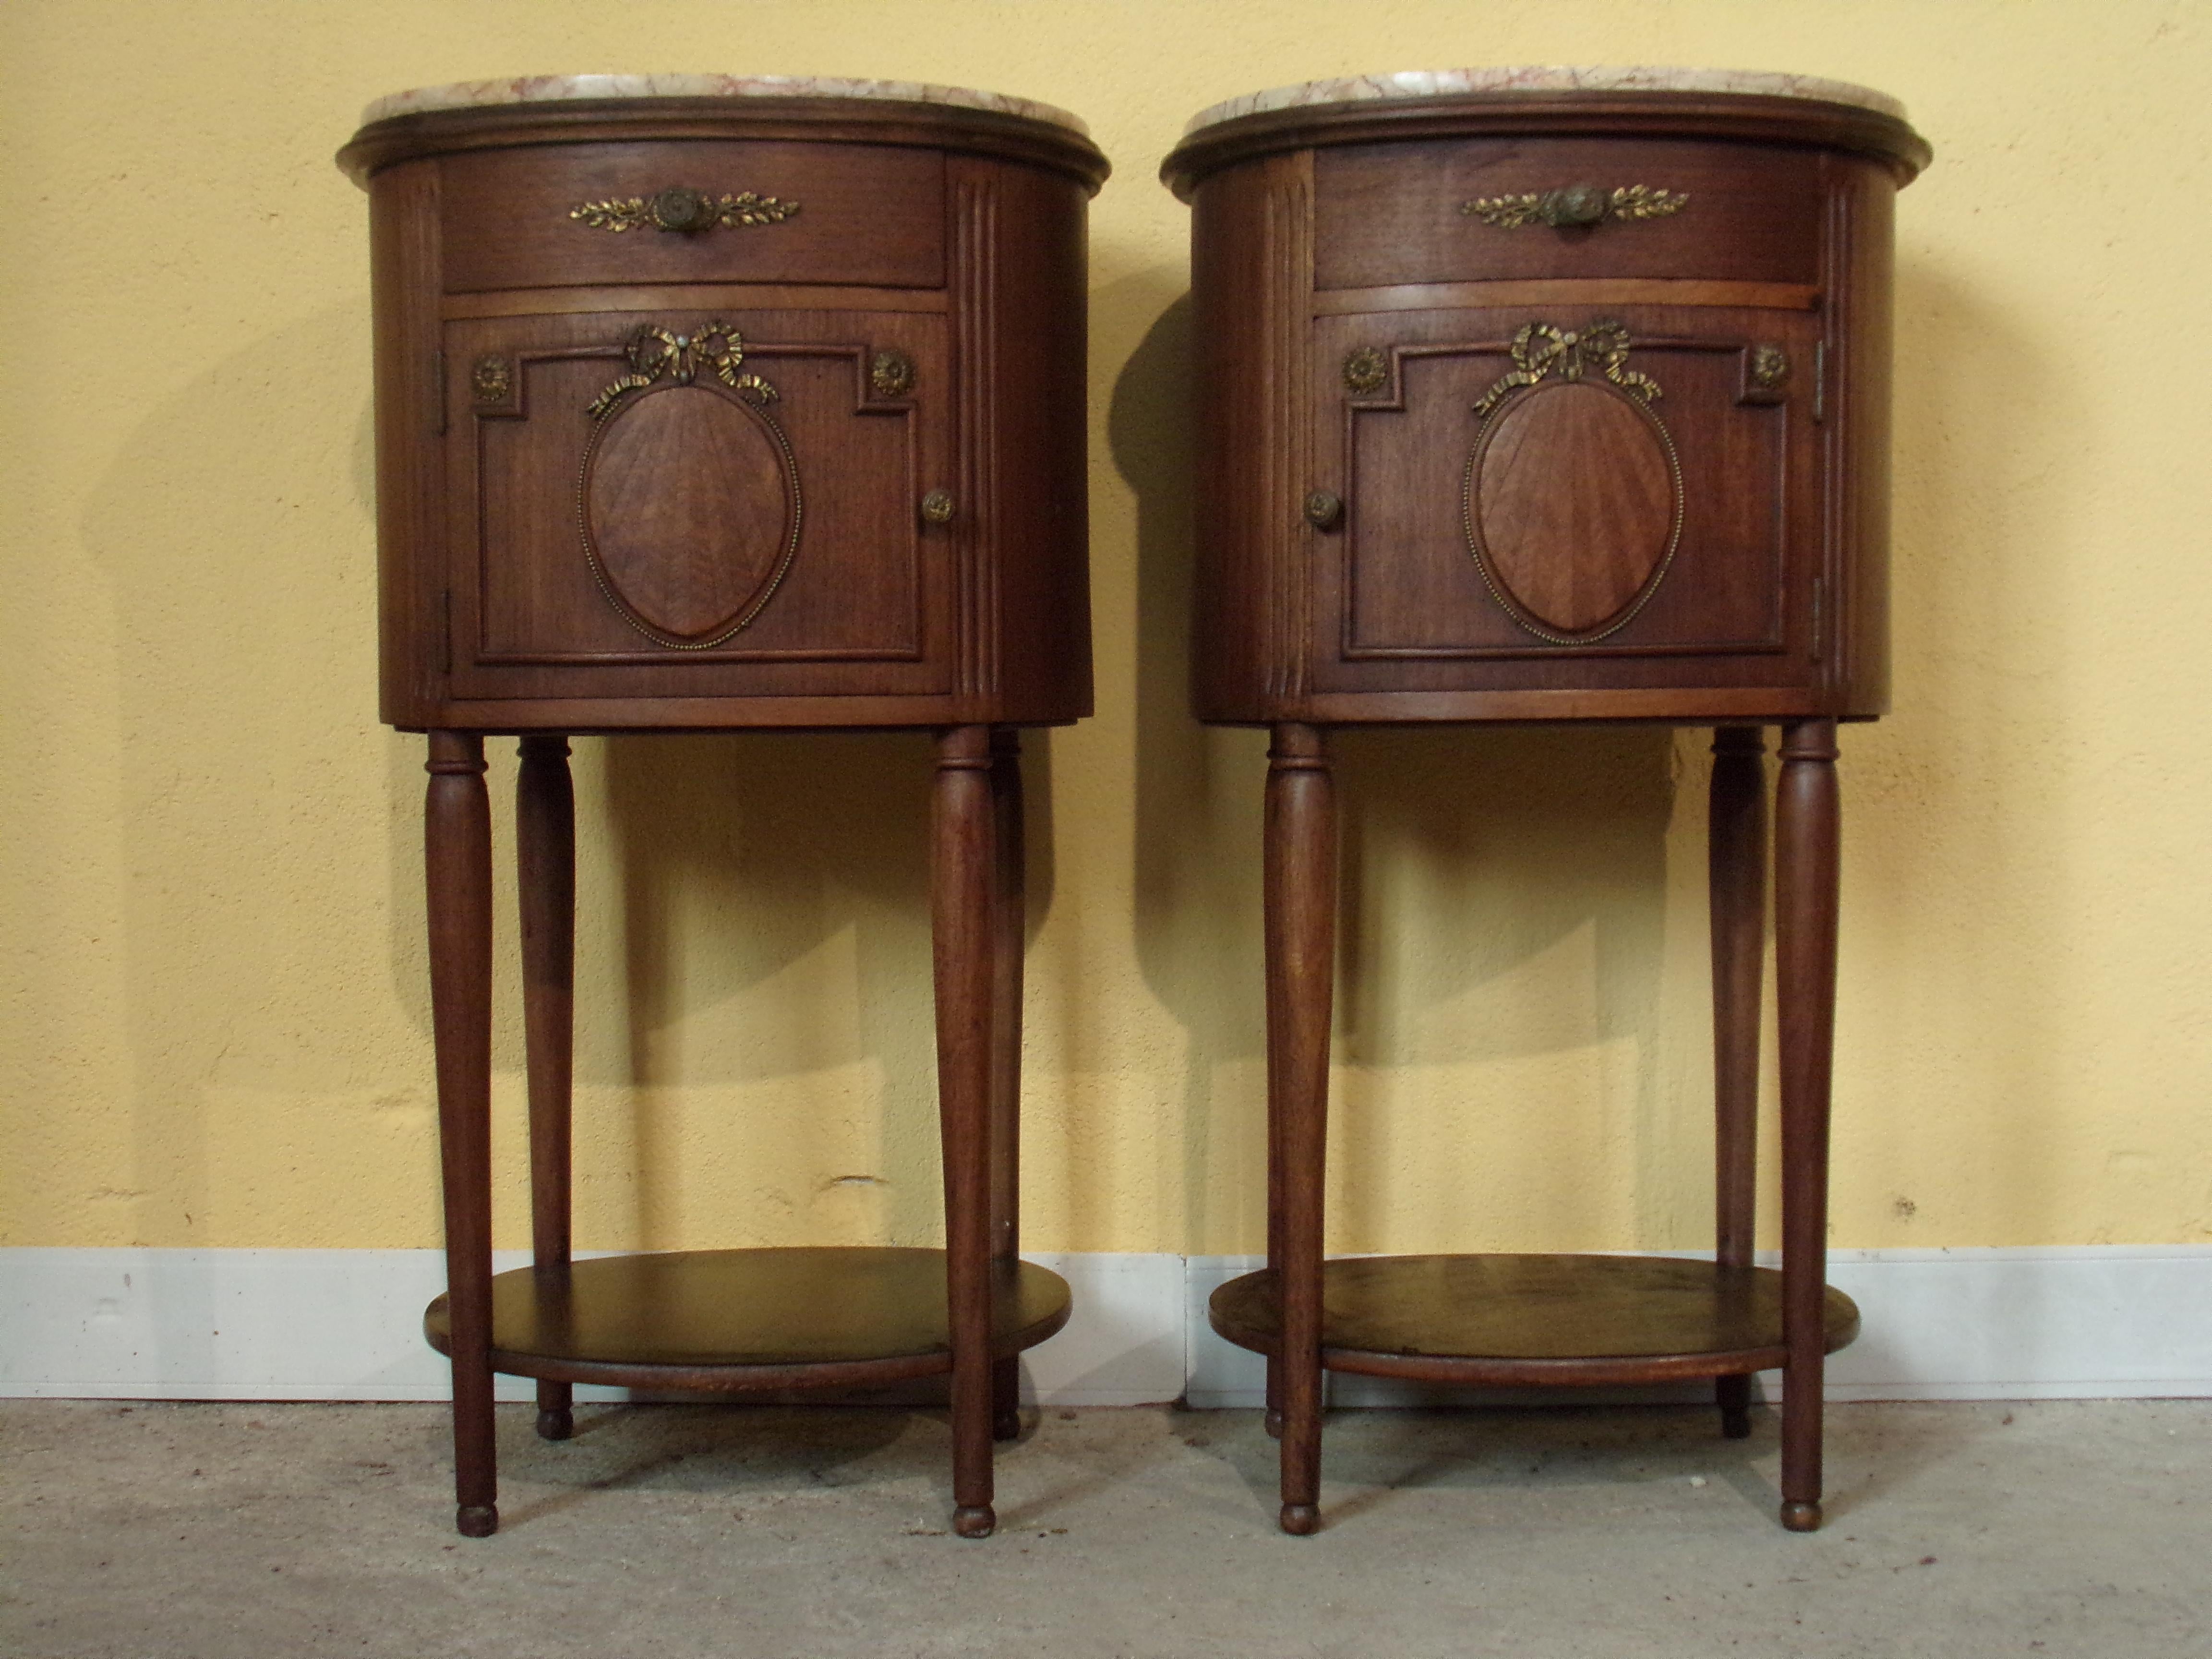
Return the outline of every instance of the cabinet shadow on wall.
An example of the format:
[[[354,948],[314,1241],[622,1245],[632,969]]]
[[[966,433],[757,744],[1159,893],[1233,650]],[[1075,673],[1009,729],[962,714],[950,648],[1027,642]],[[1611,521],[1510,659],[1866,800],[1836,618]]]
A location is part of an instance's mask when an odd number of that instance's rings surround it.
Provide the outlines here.
[[[822,1069],[872,1054],[903,1087],[935,1097],[929,867],[933,750],[928,735],[909,732],[753,733],[617,737],[604,739],[602,825],[618,902],[619,950],[628,1007],[626,1048],[596,1052],[589,1063],[605,1080],[640,1084],[737,1081]],[[684,1048],[682,1073],[663,1039],[685,1021],[705,1018],[771,981],[850,929],[854,980],[851,1006],[819,1007],[810,999],[776,1000],[767,1026],[727,1018],[724,1029]],[[1033,934],[1053,896],[1049,734],[1024,733],[1029,925]]]
[[[704,1150],[686,1140],[671,1092],[747,1085],[740,1122],[715,1132],[764,1194],[847,1182],[874,1190],[859,1211],[902,1240],[933,1235],[940,1205],[929,868],[933,747],[927,733],[892,732],[616,736],[597,741],[597,789],[579,791],[580,837],[598,837],[600,890],[580,879],[580,969],[597,957],[597,986],[579,979],[578,1080],[626,1090],[631,1103],[620,1128],[638,1181],[639,1224],[652,1232],[686,1180],[681,1167]],[[1050,747],[1042,733],[1024,733],[1030,927],[1038,926],[1052,893]]]
[[[1668,830],[1675,797],[1672,735],[1657,728],[1497,729],[1348,729],[1336,734],[1342,861],[1336,1060],[1372,1069],[1469,1063],[1630,1039],[1638,1053],[1637,1120],[1649,1121],[1656,1105]],[[1109,424],[1114,461],[1136,496],[1139,569],[1136,879],[1139,957],[1149,987],[1183,1025],[1185,1060],[1180,1082],[1186,1224],[1194,1250],[1250,1250],[1264,1232],[1264,1010],[1261,888],[1266,733],[1200,727],[1189,714],[1190,600],[1194,556],[1192,302],[1160,293],[1154,323],[1115,385]],[[1570,1007],[1522,1007],[1494,993],[1538,957],[1587,932],[1587,978]],[[1332,1153],[1348,1194],[1377,1189],[1389,1125],[1340,1110]],[[1355,1200],[1332,1212],[1332,1233],[1359,1239],[1370,1221]],[[1510,1115],[1518,1103],[1474,1101],[1486,1115]]]

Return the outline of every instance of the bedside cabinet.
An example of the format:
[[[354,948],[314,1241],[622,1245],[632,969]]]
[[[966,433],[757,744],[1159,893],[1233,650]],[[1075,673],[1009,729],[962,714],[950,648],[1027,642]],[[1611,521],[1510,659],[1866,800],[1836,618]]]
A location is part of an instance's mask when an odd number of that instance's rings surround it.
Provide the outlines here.
[[[1091,712],[1085,478],[1085,210],[1108,167],[1073,116],[1014,99],[906,83],[604,76],[490,82],[404,94],[373,106],[339,162],[369,192],[375,326],[382,709],[388,724],[429,734],[426,850],[449,1280],[425,1328],[453,1360],[459,1530],[480,1537],[496,1528],[491,1403],[495,1370],[538,1378],[539,1432],[565,1438],[574,1382],[726,1392],[951,1376],[957,1531],[992,1530],[992,1437],[1014,1432],[1016,1355],[1066,1322],[1066,1284],[1015,1254],[1023,886],[1018,732]],[[567,740],[577,732],[909,728],[936,734],[932,887],[947,1249],[705,1251],[570,1261],[568,1182],[574,830]],[[483,737],[521,737],[518,831],[532,1142],[534,1267],[491,1274],[489,1160],[490,854]]]
[[[1833,82],[1705,71],[1498,70],[1318,82],[1236,100],[1200,115],[1162,173],[1193,209],[1200,439],[1194,710],[1201,720],[1273,728],[1265,836],[1270,1117],[1269,1267],[1216,1293],[1214,1328],[1268,1357],[1270,1422],[1282,1435],[1284,1528],[1316,1527],[1322,1370],[1510,1387],[1715,1377],[1726,1432],[1747,1434],[1749,1374],[1784,1367],[1784,1524],[1819,1525],[1822,1358],[1856,1333],[1856,1310],[1823,1283],[1838,866],[1837,724],[1887,708],[1887,521],[1893,198],[1929,157],[1892,100]],[[1322,1198],[1337,873],[1328,727],[1346,723],[1638,720],[1716,727],[1711,838],[1718,1117],[1718,1249],[1713,1264],[1589,1256],[1438,1256],[1323,1261]],[[1752,1267],[1758,1025],[1765,911],[1763,725],[1782,728],[1774,838],[1783,1098],[1784,1268]]]

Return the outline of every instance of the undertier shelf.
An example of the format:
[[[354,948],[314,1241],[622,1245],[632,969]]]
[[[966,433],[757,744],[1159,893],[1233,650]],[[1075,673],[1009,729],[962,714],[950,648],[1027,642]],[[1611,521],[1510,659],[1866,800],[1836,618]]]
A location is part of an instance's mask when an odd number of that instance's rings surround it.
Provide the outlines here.
[[[1425,1381],[1497,1386],[1593,1386],[1726,1375],[1778,1368],[1784,1363],[1780,1272],[1666,1258],[1565,1255],[1437,1255],[1333,1259],[1323,1266],[1322,1364],[1330,1370]],[[1233,1279],[1214,1291],[1209,1308],[1212,1328],[1231,1343],[1264,1353],[1275,1352],[1280,1339],[1280,1297],[1275,1273],[1267,1269]],[[1830,1287],[1824,1291],[1825,1350],[1839,1350],[1858,1334],[1859,1312],[1849,1296]]]
[[[949,1372],[951,1364],[944,1251],[894,1248],[793,1248],[626,1255],[575,1261],[563,1274],[520,1268],[493,1278],[493,1370],[533,1377],[644,1388],[725,1390],[873,1384]],[[993,1262],[994,1357],[1006,1357],[1048,1339],[1067,1322],[1070,1289],[1056,1273],[1029,1262]],[[424,1332],[434,1348],[450,1352],[450,1297],[441,1295],[425,1311]]]

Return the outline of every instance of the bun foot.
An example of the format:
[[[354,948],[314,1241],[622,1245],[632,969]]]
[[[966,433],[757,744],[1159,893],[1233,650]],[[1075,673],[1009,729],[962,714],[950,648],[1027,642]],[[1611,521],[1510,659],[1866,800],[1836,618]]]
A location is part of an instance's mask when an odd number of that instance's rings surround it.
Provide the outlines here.
[[[569,1409],[540,1410],[536,1419],[536,1431],[541,1438],[550,1441],[564,1441],[572,1437],[574,1432],[573,1414]]]
[[[1284,1504],[1280,1509],[1279,1523],[1282,1531],[1289,1534],[1303,1536],[1313,1534],[1319,1528],[1319,1516],[1317,1505],[1310,1504]]]
[[[1721,1412],[1723,1433],[1725,1438],[1741,1439],[1749,1437],[1751,1431],[1750,1413],[1747,1407],[1723,1407]]]
[[[458,1505],[456,1514],[456,1528],[461,1535],[471,1538],[483,1538],[493,1535],[498,1528],[498,1516],[495,1505]]]
[[[954,1532],[962,1538],[981,1539],[990,1537],[995,1529],[995,1512],[990,1505],[957,1507],[953,1519]]]
[[[1808,1533],[1819,1530],[1823,1520],[1821,1506],[1818,1502],[1789,1501],[1783,1504],[1780,1510],[1780,1521],[1784,1528],[1794,1532]]]
[[[995,1441],[1010,1442],[1018,1438],[1022,1428],[1018,1411],[1008,1411],[994,1415],[992,1431]]]
[[[1270,1437],[1279,1440],[1282,1437],[1284,1427],[1284,1419],[1281,1411],[1270,1409],[1266,1413],[1264,1420],[1266,1431]]]

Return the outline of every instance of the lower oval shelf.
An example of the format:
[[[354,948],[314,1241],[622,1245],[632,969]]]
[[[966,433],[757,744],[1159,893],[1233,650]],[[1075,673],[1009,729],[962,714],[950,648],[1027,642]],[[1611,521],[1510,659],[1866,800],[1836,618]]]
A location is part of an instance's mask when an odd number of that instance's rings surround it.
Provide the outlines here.
[[[788,1248],[617,1255],[574,1261],[563,1274],[520,1268],[493,1278],[493,1370],[548,1379],[636,1387],[722,1390],[872,1384],[947,1372],[951,1368],[944,1251],[890,1248]],[[1067,1322],[1070,1290],[1057,1274],[1030,1262],[992,1263],[993,1356],[1006,1357],[1048,1339]],[[425,1311],[424,1333],[434,1348],[451,1352],[450,1297],[440,1296]]]
[[[1600,1385],[1736,1374],[1783,1365],[1782,1275],[1774,1270],[1668,1258],[1559,1255],[1442,1255],[1331,1259],[1323,1267],[1322,1363],[1327,1370],[1486,1386]],[[1277,1351],[1280,1334],[1280,1299],[1275,1273],[1267,1269],[1233,1279],[1214,1291],[1209,1310],[1212,1328],[1230,1342],[1267,1354]],[[1858,1334],[1859,1310],[1843,1291],[1824,1291],[1825,1351],[1839,1350]]]

